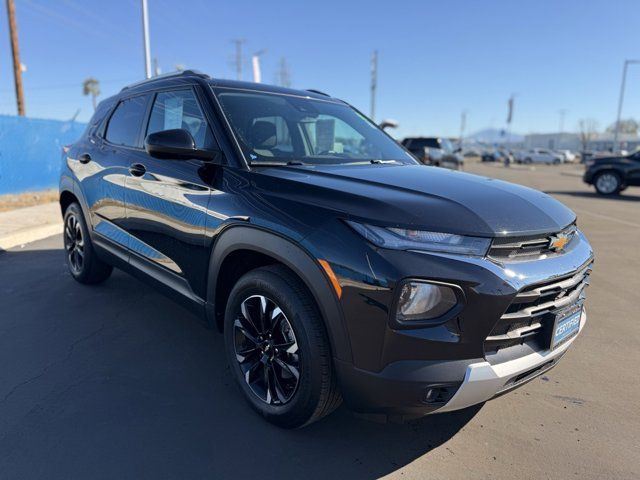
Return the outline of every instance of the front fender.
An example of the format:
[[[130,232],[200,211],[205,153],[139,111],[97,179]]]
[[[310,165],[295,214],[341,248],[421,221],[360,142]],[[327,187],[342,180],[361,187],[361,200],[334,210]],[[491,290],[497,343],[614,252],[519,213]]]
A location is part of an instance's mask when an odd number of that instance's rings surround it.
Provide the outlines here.
[[[207,316],[210,321],[215,318],[215,294],[221,265],[226,257],[233,252],[239,250],[250,250],[270,256],[288,267],[301,278],[315,299],[326,326],[332,349],[333,357],[348,362],[352,361],[351,348],[342,313],[338,300],[329,280],[319,264],[309,253],[300,246],[289,240],[279,235],[257,227],[242,225],[231,225],[221,232],[216,240],[210,259],[208,271]]]

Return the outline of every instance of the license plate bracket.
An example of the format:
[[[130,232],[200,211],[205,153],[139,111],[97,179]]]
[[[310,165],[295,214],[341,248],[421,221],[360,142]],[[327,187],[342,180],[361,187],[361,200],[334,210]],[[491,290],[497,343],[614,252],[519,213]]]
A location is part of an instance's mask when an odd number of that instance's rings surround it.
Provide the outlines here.
[[[551,343],[550,348],[552,350],[563,344],[579,332],[583,306],[580,305],[558,312],[555,317],[551,334]]]

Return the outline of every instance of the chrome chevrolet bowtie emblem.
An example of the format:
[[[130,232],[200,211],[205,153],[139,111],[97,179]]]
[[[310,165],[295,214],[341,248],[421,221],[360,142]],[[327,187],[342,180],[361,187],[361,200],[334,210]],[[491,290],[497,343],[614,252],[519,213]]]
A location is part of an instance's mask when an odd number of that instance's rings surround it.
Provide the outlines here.
[[[553,251],[558,252],[562,251],[567,244],[568,244],[570,240],[570,236],[564,233],[560,233],[560,234],[550,237],[549,242],[548,248]]]

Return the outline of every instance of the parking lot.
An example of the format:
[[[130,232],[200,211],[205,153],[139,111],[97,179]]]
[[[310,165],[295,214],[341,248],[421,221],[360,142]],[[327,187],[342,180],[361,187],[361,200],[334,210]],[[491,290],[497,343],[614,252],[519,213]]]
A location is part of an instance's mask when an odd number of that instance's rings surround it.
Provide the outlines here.
[[[617,198],[600,197],[580,180],[581,166],[505,166],[468,161],[465,170],[522,184],[547,191],[578,213],[580,228],[587,234],[597,255],[587,300],[588,324],[558,367],[516,391],[478,407],[451,414],[436,415],[403,425],[372,423],[358,418],[343,407],[325,420],[298,431],[283,431],[266,423],[249,409],[233,382],[224,359],[221,335],[203,328],[191,314],[133,278],[117,271],[102,287],[85,287],[74,282],[66,271],[60,238],[50,238],[0,254],[0,479],[47,478],[301,478],[467,478],[511,479],[516,478],[637,478],[640,467],[640,416],[637,402],[640,397],[640,318],[635,300],[640,296],[640,189],[629,189]]]

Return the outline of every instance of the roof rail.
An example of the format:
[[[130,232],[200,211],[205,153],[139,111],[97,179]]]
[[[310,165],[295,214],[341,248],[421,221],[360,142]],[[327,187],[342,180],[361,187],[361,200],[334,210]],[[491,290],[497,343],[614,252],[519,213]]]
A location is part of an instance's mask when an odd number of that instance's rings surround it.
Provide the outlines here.
[[[194,69],[188,69],[182,71],[172,72],[155,76],[150,78],[139,81],[126,86],[122,88],[122,91],[134,87],[148,83],[151,83],[157,80],[172,78],[187,77],[197,77],[206,79],[210,79],[209,75]]]
[[[326,93],[316,89],[306,89],[306,91],[318,94],[329,97],[331,97],[330,95]]]

